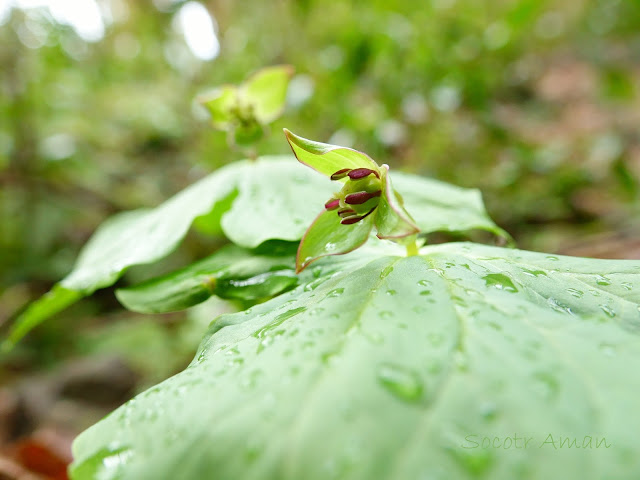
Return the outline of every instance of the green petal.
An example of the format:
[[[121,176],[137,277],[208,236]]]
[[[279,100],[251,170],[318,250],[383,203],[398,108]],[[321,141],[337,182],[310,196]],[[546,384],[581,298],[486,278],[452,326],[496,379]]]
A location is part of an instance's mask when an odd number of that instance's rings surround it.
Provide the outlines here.
[[[383,175],[385,180],[384,195],[381,196],[377,211],[375,218],[375,222],[378,238],[384,239],[389,238],[399,238],[418,233],[421,230],[416,226],[408,212],[405,209],[401,197],[396,193],[392,187],[387,165],[382,165]]]
[[[238,90],[236,86],[232,85],[223,85],[207,93],[200,96],[198,100],[209,112],[211,116],[211,121],[214,127],[221,130],[226,130],[230,128],[234,120],[235,116],[232,112],[233,107],[237,104],[237,96]]]
[[[333,211],[323,211],[315,220],[306,232],[299,246],[296,261],[296,269],[298,273],[312,262],[324,256],[344,254],[352,251],[364,244],[369,236],[373,226],[373,215],[368,216],[359,222],[349,225],[340,224],[341,218]]]
[[[348,148],[317,142],[300,137],[285,129],[284,130],[285,135],[290,144],[294,154],[300,162],[329,177],[334,173],[342,169],[368,168],[380,172],[378,165],[367,155],[361,152]]]

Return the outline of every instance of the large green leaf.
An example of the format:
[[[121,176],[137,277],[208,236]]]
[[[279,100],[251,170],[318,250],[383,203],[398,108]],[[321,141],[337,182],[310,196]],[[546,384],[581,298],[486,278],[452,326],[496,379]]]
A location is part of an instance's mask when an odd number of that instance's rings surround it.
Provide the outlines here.
[[[304,273],[300,287],[239,314],[223,315],[214,322],[194,361],[185,371],[143,393],[79,436],[75,443],[72,479],[89,479],[327,479],[537,479],[546,478],[619,479],[640,478],[640,458],[636,453],[640,416],[636,411],[640,363],[640,262],[581,259],[461,243],[424,247],[418,256],[406,257],[381,241],[344,256],[324,259]]]

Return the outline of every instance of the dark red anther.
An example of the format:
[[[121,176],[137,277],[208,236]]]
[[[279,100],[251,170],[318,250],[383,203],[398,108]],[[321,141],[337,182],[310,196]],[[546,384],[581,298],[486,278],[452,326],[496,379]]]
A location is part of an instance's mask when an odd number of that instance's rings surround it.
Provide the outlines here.
[[[334,210],[339,207],[339,199],[333,199],[325,203],[325,209],[328,210]]]
[[[351,170],[348,174],[348,175],[351,180],[355,180],[367,177],[371,174],[373,174],[377,177],[380,178],[378,173],[374,170],[366,168],[358,168]]]
[[[346,168],[337,171],[330,176],[331,180],[338,180],[343,178],[352,170],[348,168]]]
[[[372,193],[366,192],[359,192],[348,195],[345,198],[345,203],[352,205],[362,204],[369,200],[369,199],[377,197],[381,195],[381,190]]]
[[[372,213],[375,209],[377,207],[374,207],[365,214],[361,216],[353,216],[345,218],[341,220],[341,224],[347,225],[356,223],[362,220]]]
[[[348,225],[353,224],[358,222],[364,218],[363,216],[353,216],[349,217],[342,219],[340,223],[344,225]]]

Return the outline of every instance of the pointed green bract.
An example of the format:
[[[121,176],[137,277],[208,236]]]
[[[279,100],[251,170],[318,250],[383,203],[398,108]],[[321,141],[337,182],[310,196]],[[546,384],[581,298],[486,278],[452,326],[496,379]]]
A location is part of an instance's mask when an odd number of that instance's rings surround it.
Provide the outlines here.
[[[351,169],[362,168],[366,168],[378,171],[379,168],[375,162],[364,153],[348,148],[312,141],[296,135],[284,128],[285,135],[295,155],[300,162],[308,166],[322,174],[329,177],[339,170],[347,168]]]
[[[146,281],[138,285],[117,290],[116,295],[119,301],[130,310],[143,313],[163,313],[185,309],[202,302],[214,295],[222,298],[252,301],[268,298],[296,285],[298,280],[294,273],[294,256],[263,255],[235,246],[227,246],[208,257],[180,270]]]
[[[241,102],[251,105],[256,118],[260,123],[265,124],[270,123],[279,117],[284,109],[288,84],[294,71],[293,67],[289,65],[276,66],[263,68],[247,79],[240,89]]]
[[[452,243],[422,248],[420,255],[408,257],[388,242],[374,241],[348,255],[323,259],[302,275],[300,287],[244,312],[218,317],[189,368],[137,397],[76,438],[71,476],[74,480],[103,479],[209,478],[212,471],[219,480],[246,478],[261,480],[325,479],[335,476],[348,480],[387,480],[442,477],[460,480],[532,478],[578,478],[588,480],[640,477],[640,458],[635,455],[640,418],[634,411],[640,379],[635,373],[640,369],[640,262],[572,258],[465,243]]]
[[[373,219],[371,215],[358,222],[351,225],[341,225],[339,216],[333,211],[323,211],[315,220],[306,232],[300,243],[296,259],[296,270],[299,272],[315,260],[325,256],[342,254],[350,252],[364,244],[370,235],[373,225]]]

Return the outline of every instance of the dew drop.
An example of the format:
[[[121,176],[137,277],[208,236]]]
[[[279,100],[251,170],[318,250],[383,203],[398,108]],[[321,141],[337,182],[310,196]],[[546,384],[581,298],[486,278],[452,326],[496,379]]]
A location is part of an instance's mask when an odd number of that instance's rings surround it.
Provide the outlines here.
[[[608,343],[601,343],[599,347],[599,349],[604,355],[608,357],[612,357],[615,356],[616,352],[615,347],[612,345]]]
[[[577,298],[582,298],[584,294],[584,292],[576,289],[574,288],[568,288],[567,291],[569,294]]]
[[[468,371],[469,365],[468,366],[468,361],[466,356],[463,352],[459,351],[456,351],[454,355],[453,361],[457,369],[464,372]]]
[[[384,339],[382,335],[378,332],[374,332],[370,333],[364,333],[365,338],[367,338],[372,344],[377,345],[384,343]]]
[[[596,275],[595,278],[597,284],[600,285],[606,286],[611,284],[611,282],[607,277],[600,275]]]
[[[497,416],[497,407],[495,403],[491,402],[486,402],[480,405],[480,414],[482,418],[486,421],[494,421]]]
[[[431,294],[431,291],[429,290],[424,290],[420,292],[420,295],[423,296],[427,296]]]
[[[394,316],[394,313],[391,311],[385,310],[379,312],[378,315],[381,319],[388,319]]]
[[[488,449],[465,450],[457,448],[455,449],[451,449],[451,451],[458,462],[473,478],[477,478],[485,474],[493,462],[493,457]]]
[[[442,366],[441,364],[437,362],[432,362],[434,363],[430,363],[427,367],[427,371],[432,374],[437,374],[441,372],[442,370]]]
[[[397,291],[393,289],[390,289],[386,291],[386,294],[392,296],[397,294]]]
[[[418,280],[418,285],[423,286],[429,286],[433,283],[431,281],[424,279],[419,281]]]
[[[558,383],[556,379],[552,374],[545,372],[536,372],[533,376],[535,382],[534,384],[534,388],[538,393],[547,398],[551,398],[556,396],[558,392],[559,388]]]
[[[241,365],[245,362],[242,358],[238,357],[234,358],[232,358],[226,361],[226,366],[231,367],[236,367]],[[268,337],[268,338],[272,340],[272,337]],[[264,342],[266,339],[262,341]]]
[[[413,370],[406,367],[390,363],[384,363],[379,366],[377,372],[377,378],[380,384],[389,392],[396,397],[407,402],[418,402],[422,397],[424,388],[420,376]]]
[[[631,283],[627,282],[623,282],[622,284],[621,282],[621,286],[625,289],[629,291],[633,290],[631,289],[633,288]]]
[[[393,270],[393,266],[389,265],[383,269],[380,274],[380,278],[386,278]]]
[[[486,324],[497,331],[501,331],[502,330],[502,326],[498,323],[494,321],[490,321]]]
[[[525,269],[523,268],[522,270],[525,275],[533,277],[547,276],[545,271],[539,270],[533,270]]]
[[[554,256],[547,256],[546,258],[551,261],[558,261],[559,259],[558,257]]]
[[[344,288],[337,288],[332,290],[327,294],[327,298],[333,298],[338,297],[344,293]]]
[[[494,273],[484,276],[483,279],[487,286],[491,286],[497,289],[513,293],[517,292],[518,290],[509,277],[503,274],[498,273]]]
[[[610,307],[606,305],[602,304],[600,305],[599,305],[602,310],[608,317],[613,318],[616,316],[616,312]]]
[[[550,296],[547,300],[547,305],[557,312],[564,313],[571,315],[575,315],[574,314],[570,307],[561,303],[557,300],[551,297]]]
[[[246,447],[245,452],[245,458],[247,463],[250,464],[256,461],[257,458],[261,455],[263,448],[261,444],[254,439],[250,439]]]

